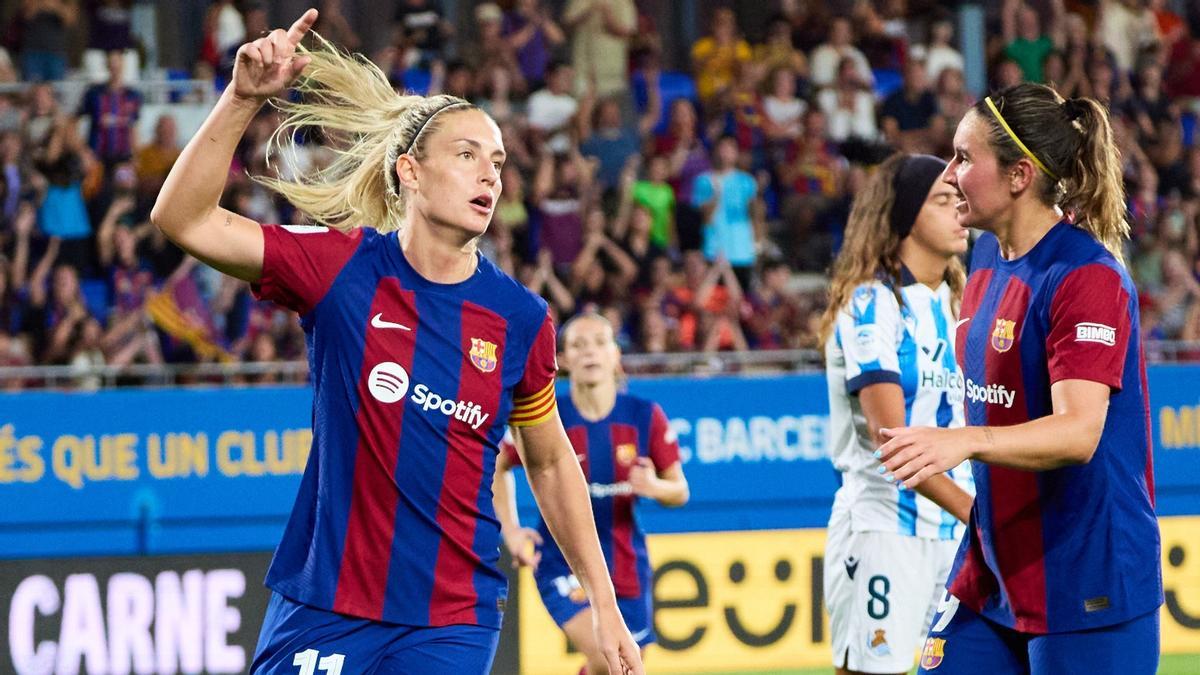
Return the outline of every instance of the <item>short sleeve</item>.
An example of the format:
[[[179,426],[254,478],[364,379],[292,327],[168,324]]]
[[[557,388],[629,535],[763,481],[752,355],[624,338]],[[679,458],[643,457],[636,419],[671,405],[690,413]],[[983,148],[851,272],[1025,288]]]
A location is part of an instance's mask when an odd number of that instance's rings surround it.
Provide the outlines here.
[[[1050,383],[1068,379],[1081,379],[1105,384],[1115,390],[1121,389],[1124,365],[1131,331],[1131,315],[1130,296],[1118,272],[1102,264],[1091,264],[1072,271],[1060,283],[1051,302],[1046,348]]]
[[[264,247],[263,268],[260,280],[251,287],[256,298],[270,301],[302,314],[308,313],[324,296],[341,270],[357,249],[362,239],[362,230],[356,229],[348,234],[322,226],[263,225]]]
[[[513,407],[508,422],[512,426],[533,426],[546,420],[555,411],[555,377],[557,372],[555,330],[552,318],[548,312],[539,329],[528,355],[523,376],[514,391]]]
[[[663,471],[680,461],[680,453],[676,434],[670,426],[669,421],[665,413],[658,404],[652,404],[649,437],[649,455],[657,471]]]
[[[850,301],[837,316],[836,330],[844,356],[848,393],[856,394],[868,385],[882,382],[901,383],[898,352],[902,327],[899,305],[892,291],[882,284],[862,284],[856,288]]]
[[[708,174],[700,174],[693,179],[692,194],[692,206],[699,207],[711,200],[714,194],[714,189],[712,179]]]

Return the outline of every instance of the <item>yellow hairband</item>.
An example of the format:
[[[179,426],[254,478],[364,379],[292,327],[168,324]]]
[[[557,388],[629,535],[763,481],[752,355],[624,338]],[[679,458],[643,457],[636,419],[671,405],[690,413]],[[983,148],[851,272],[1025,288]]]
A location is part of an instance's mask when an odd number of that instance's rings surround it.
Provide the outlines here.
[[[989,96],[984,99],[987,105],[998,122],[1020,149],[1041,171],[1054,180],[1058,180],[1058,177],[1043,164],[1018,137],[1006,121],[995,104]]]

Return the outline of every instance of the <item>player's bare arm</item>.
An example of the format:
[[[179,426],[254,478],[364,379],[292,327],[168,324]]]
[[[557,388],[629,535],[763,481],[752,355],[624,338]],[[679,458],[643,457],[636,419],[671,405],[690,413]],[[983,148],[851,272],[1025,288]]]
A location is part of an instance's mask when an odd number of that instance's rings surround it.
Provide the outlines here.
[[[1062,380],[1050,386],[1054,414],[1017,425],[947,429],[911,427],[884,430],[884,435],[890,439],[879,451],[883,467],[909,488],[918,485],[932,475],[944,471],[966,459],[973,459],[999,466],[1029,471],[1042,471],[1089,462],[1097,448],[1106,420],[1110,390],[1108,385],[1082,380]]]
[[[885,429],[903,427],[905,423],[905,401],[903,391],[899,385],[891,382],[880,382],[865,386],[859,393],[859,399],[868,427],[877,446],[883,446],[888,440],[881,432]],[[968,522],[973,497],[943,474],[933,474],[914,488],[920,494],[952,514],[963,523]]]

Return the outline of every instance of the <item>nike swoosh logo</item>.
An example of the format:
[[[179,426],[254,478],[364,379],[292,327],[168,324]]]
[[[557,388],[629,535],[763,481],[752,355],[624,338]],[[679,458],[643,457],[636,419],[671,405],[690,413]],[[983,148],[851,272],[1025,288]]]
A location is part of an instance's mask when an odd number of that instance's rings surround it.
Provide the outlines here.
[[[388,321],[382,319],[382,313],[377,313],[371,320],[371,326],[382,329],[384,328],[399,329],[407,331],[411,331],[411,328],[402,324]]]
[[[650,628],[648,627],[632,635],[634,642],[638,642],[648,636],[650,632]]]
[[[969,318],[962,319],[957,322],[955,326],[956,330],[964,324],[970,321],[972,317],[967,317]]]

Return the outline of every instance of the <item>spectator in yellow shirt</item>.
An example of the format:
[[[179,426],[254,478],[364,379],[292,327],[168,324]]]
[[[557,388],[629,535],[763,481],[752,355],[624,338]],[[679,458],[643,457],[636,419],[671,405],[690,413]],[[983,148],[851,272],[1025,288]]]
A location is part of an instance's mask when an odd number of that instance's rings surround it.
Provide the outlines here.
[[[734,11],[727,8],[719,8],[713,12],[712,35],[701,38],[693,45],[691,54],[698,95],[703,103],[710,103],[732,84],[739,65],[749,62],[752,57],[751,48],[747,42],[739,37]]]

